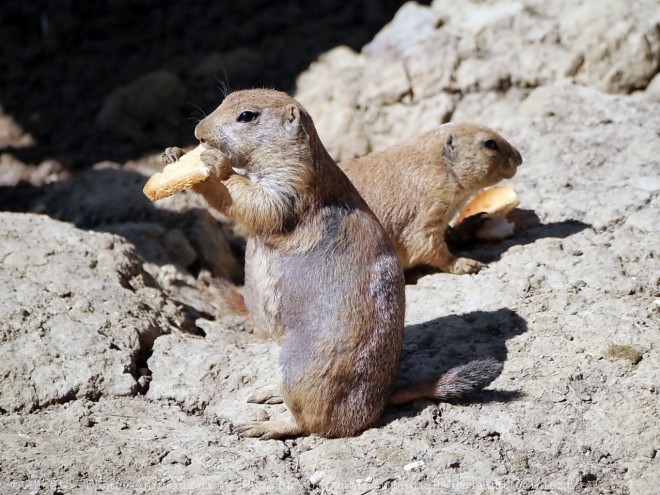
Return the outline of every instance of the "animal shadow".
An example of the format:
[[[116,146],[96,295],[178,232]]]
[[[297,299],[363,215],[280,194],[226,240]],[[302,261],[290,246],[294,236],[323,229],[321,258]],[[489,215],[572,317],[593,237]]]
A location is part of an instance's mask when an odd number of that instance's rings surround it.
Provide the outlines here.
[[[437,318],[424,323],[406,326],[397,382],[397,388],[439,375],[454,367],[475,360],[491,358],[504,363],[507,358],[506,340],[523,333],[527,330],[527,322],[514,311],[507,308],[502,308],[494,311],[477,311],[459,315],[451,315]],[[494,402],[507,402],[518,398],[523,394],[514,390],[482,390],[466,396],[458,401],[463,404]],[[419,400],[407,405],[388,408],[381,421],[387,423],[402,417],[415,416],[428,405],[429,400]]]
[[[540,239],[547,238],[556,238],[563,239],[580,232],[591,227],[591,225],[577,220],[567,220],[542,224],[535,213],[531,210],[517,210],[519,216],[525,219],[524,230],[517,233],[512,237],[498,242],[479,242],[473,238],[467,239],[456,237],[452,235],[447,235],[447,242],[451,252],[457,256],[463,256],[475,259],[484,263],[498,261],[505,252],[513,246],[530,244]],[[439,272],[435,268],[428,266],[418,266],[406,271],[405,275],[407,284],[416,284],[419,279],[427,275]]]
[[[487,243],[475,243],[468,247],[467,251],[462,251],[460,255],[471,257],[478,260],[486,263],[499,260],[504,253],[513,246],[531,244],[540,239],[547,238],[552,238],[563,239],[580,232],[591,227],[591,225],[580,221],[571,219],[558,222],[551,222],[543,225],[532,210],[513,210],[518,212],[518,217],[524,218],[525,223],[522,230],[518,232],[512,237],[499,242]]]

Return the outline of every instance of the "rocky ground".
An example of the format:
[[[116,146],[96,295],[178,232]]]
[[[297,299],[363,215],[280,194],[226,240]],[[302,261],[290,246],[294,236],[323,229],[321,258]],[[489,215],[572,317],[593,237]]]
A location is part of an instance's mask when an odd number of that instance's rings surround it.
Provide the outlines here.
[[[298,76],[295,93],[314,116],[322,138],[336,158],[343,159],[381,148],[449,120],[486,124],[506,136],[521,152],[525,161],[510,183],[520,193],[521,208],[533,211],[540,223],[502,243],[477,245],[466,253],[489,264],[480,274],[460,276],[422,271],[409,279],[401,381],[440,371],[475,358],[494,357],[504,362],[504,373],[485,392],[457,404],[423,401],[387,410],[380,423],[355,438],[327,440],[311,436],[282,442],[240,439],[233,426],[247,420],[287,417],[284,406],[248,404],[247,397],[274,380],[278,348],[247,333],[239,320],[226,315],[220,295],[222,279],[241,280],[243,239],[224,219],[207,211],[199,199],[186,192],[153,205],[140,193],[147,176],[160,167],[157,155],[133,142],[121,148],[131,161],[81,145],[81,154],[67,161],[75,145],[39,146],[45,129],[18,118],[18,102],[2,99],[0,179],[0,272],[0,493],[352,493],[571,493],[652,494],[660,482],[660,355],[660,11],[655,1],[545,2],[538,0],[449,3],[437,0],[427,7],[410,2],[360,52],[348,47],[332,48]],[[77,142],[103,140],[103,109],[117,97],[109,95]],[[151,110],[181,104],[180,92],[162,92]],[[182,76],[177,81],[189,92],[189,81]],[[119,111],[113,119],[136,119]],[[174,119],[173,128],[189,125]]]

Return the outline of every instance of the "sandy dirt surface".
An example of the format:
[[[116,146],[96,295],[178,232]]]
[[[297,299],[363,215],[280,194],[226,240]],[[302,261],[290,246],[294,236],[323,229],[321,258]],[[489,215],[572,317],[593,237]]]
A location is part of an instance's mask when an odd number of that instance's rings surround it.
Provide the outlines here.
[[[404,383],[479,358],[493,357],[504,363],[504,371],[485,391],[453,404],[422,400],[386,411],[380,422],[357,437],[327,440],[315,436],[281,441],[242,440],[233,429],[245,421],[289,417],[283,404],[252,404],[247,398],[275,381],[279,348],[248,333],[240,319],[227,314],[220,296],[222,279],[240,282],[244,242],[239,232],[192,194],[184,193],[152,205],[140,193],[147,176],[160,168],[158,156],[132,141],[121,149],[131,160],[85,150],[68,164],[63,149],[38,146],[42,135],[17,117],[4,99],[0,128],[2,139],[0,237],[0,494],[184,493],[409,494],[458,493],[653,494],[660,485],[660,249],[660,13],[655,2],[586,2],[577,7],[528,0],[521,2],[466,3],[455,11],[439,0],[427,8],[410,2],[360,53],[339,47],[318,59],[298,78],[297,95],[310,109],[325,142],[336,158],[380,148],[443,121],[474,122],[495,128],[522,152],[524,163],[510,183],[519,193],[522,208],[539,218],[531,227],[500,243],[476,245],[463,252],[488,264],[479,274],[458,276],[420,269],[408,276],[405,338],[399,380]],[[171,103],[180,102],[175,83],[161,96]],[[87,139],[101,139],[103,126],[90,130]],[[590,45],[580,37],[586,32],[600,33]],[[629,56],[627,67],[618,65],[618,54]],[[178,82],[189,92],[189,81],[181,75]],[[429,57],[429,52],[441,54],[437,65]],[[610,22],[586,23],[600,15]]]

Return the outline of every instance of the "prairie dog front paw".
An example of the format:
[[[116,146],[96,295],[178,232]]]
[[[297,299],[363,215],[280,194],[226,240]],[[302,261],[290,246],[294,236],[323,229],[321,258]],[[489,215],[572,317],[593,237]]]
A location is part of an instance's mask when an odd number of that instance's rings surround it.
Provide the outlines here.
[[[161,156],[162,161],[166,164],[170,164],[175,162],[179,160],[182,156],[186,154],[184,150],[178,147],[167,147]]]
[[[206,149],[201,153],[200,158],[203,164],[209,167],[210,175],[219,180],[223,181],[230,177],[234,172],[232,168],[231,162],[228,157],[219,150],[211,149]]]

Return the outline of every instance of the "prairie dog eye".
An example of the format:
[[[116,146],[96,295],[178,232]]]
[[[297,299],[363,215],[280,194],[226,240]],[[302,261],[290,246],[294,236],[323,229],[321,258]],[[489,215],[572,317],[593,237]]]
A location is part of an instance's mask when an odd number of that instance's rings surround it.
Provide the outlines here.
[[[237,122],[251,122],[253,121],[258,117],[259,113],[251,111],[244,111],[236,118]]]
[[[497,144],[494,140],[490,139],[484,142],[484,146],[487,148],[498,152],[499,148]]]

